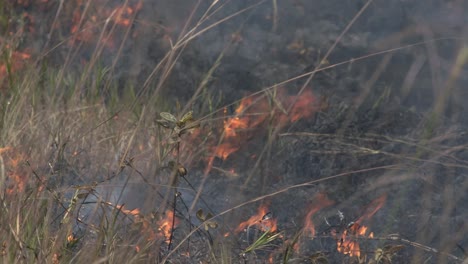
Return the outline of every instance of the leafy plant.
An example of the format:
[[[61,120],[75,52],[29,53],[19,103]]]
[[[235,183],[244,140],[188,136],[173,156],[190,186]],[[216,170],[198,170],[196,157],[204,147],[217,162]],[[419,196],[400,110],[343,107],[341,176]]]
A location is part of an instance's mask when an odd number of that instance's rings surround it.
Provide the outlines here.
[[[202,222],[203,222],[205,231],[207,231],[211,228],[212,229],[214,229],[218,227],[218,223],[216,221],[212,220],[209,219],[213,218],[213,215],[211,213],[207,213],[205,214],[202,209],[199,209],[196,214],[197,218]]]
[[[281,232],[275,233],[268,231],[266,231],[257,239],[249,246],[243,251],[243,254],[245,254],[253,252],[264,248],[272,244],[270,244],[270,243],[277,239],[281,237]]]
[[[200,126],[200,124],[193,121],[193,112],[189,111],[179,120],[173,115],[169,113],[165,112],[160,112],[161,119],[155,120],[158,124],[165,128],[172,129],[172,139],[173,139],[172,143],[176,143],[179,142],[179,138],[184,134],[191,131],[196,128]]]

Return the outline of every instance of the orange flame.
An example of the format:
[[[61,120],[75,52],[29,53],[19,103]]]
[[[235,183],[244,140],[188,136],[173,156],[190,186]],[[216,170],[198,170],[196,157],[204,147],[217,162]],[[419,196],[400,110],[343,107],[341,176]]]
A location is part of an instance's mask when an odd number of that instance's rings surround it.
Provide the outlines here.
[[[116,205],[115,208],[119,210],[123,213],[127,215],[137,216],[141,215],[141,213],[139,209],[138,208],[131,210],[125,209],[123,205]]]
[[[224,160],[225,160],[233,153],[237,151],[240,147],[238,146],[233,146],[232,143],[226,142],[218,145],[214,150],[214,155]]]
[[[160,239],[164,239],[164,241],[168,242],[171,235],[172,229],[178,226],[180,222],[179,219],[175,218],[173,211],[169,210],[165,211],[164,217],[158,220],[154,224],[149,218],[142,215],[140,209],[137,208],[132,210],[125,209],[123,205],[116,205],[115,208],[119,210],[126,215],[130,215],[134,217],[136,223],[141,223],[141,234],[148,234],[148,241]]]
[[[8,69],[12,72],[18,71],[18,70],[22,69],[26,62],[31,58],[31,54],[25,52],[13,51],[11,55],[11,57],[9,57],[10,69]],[[7,76],[8,72],[7,64],[6,63],[4,64],[0,64],[0,80],[4,79]]]
[[[168,241],[170,238],[173,227],[174,229],[179,223],[179,221],[176,217],[174,220],[174,212],[170,210],[167,210],[164,218],[158,221],[157,220],[158,231],[163,234],[166,241]],[[173,221],[175,221],[174,226],[173,225]]]
[[[69,234],[67,237],[67,242],[71,244],[75,243],[79,240],[78,239],[74,234]]]
[[[316,234],[315,226],[312,220],[312,216],[320,210],[326,207],[331,206],[334,202],[328,199],[324,193],[318,193],[314,199],[314,203],[317,204],[311,208],[307,214],[305,219],[304,226],[304,232],[305,234],[309,233],[312,237]]]
[[[146,233],[150,234],[148,239],[149,241],[153,240],[162,239],[168,244],[171,236],[172,230],[178,226],[180,222],[175,216],[173,211],[167,210],[164,215],[165,216],[156,222],[156,232],[152,229],[148,220],[143,219],[142,233]]]
[[[236,228],[234,232],[238,233],[252,226],[254,226],[258,227],[261,231],[265,232],[267,231],[272,232],[276,232],[277,230],[277,219],[273,219],[269,217],[268,216],[269,212],[267,206],[263,203],[258,209],[257,214],[252,216],[247,220],[239,224],[237,228]]]
[[[272,264],[273,262],[274,264],[274,253],[271,253],[268,258],[268,263]]]
[[[7,195],[11,195],[21,193],[24,191],[28,183],[27,178],[27,173],[21,165],[21,162],[27,160],[26,155],[10,147],[0,148],[0,155],[4,155],[5,159],[6,178],[5,185],[6,187],[5,192]]]
[[[372,238],[375,236],[372,232],[367,236],[368,229],[369,228],[361,223],[365,220],[368,220],[382,207],[386,200],[386,195],[383,195],[373,201],[367,206],[366,213],[361,216],[357,221],[350,224],[347,228],[341,235],[334,234],[337,239],[337,250],[343,254],[353,256],[360,257],[360,247],[359,243],[356,238]]]
[[[367,220],[369,220],[377,211],[381,209],[381,208],[384,204],[386,200],[386,194],[382,195],[378,198],[372,201],[367,207],[365,211],[367,212],[361,216],[356,222],[358,223],[362,223],[362,221]]]
[[[305,90],[301,95],[289,97],[287,101],[289,105],[292,105],[292,108],[289,114],[290,121],[295,122],[301,119],[305,118],[309,118],[313,116],[319,109],[315,95],[309,90]],[[286,118],[288,116],[284,115],[282,116]]]
[[[337,251],[347,255],[360,257],[360,246],[357,240],[353,239],[354,238],[362,237],[366,237],[366,233],[369,227],[365,226],[362,226],[357,223],[352,223],[342,234],[340,239],[337,242]]]
[[[314,115],[319,109],[315,95],[310,91],[306,90],[301,95],[295,96],[288,96],[278,91],[277,97],[270,99],[276,103],[272,104],[266,96],[252,96],[243,98],[235,111],[234,117],[229,118],[224,121],[223,128],[223,142],[219,144],[213,150],[213,155],[224,160],[228,158],[233,153],[239,149],[246,141],[246,137],[242,137],[246,132],[256,130],[269,116],[278,125],[283,126],[289,123],[298,121],[303,118],[308,118]],[[289,114],[285,113],[286,109],[290,109]],[[224,109],[225,115],[228,109]]]
[[[135,7],[126,6],[120,7],[115,8],[112,12],[114,15],[112,19],[116,24],[127,27],[130,26],[131,22],[131,16],[135,14],[134,13],[139,11],[142,7],[142,3],[140,0],[135,6]]]
[[[104,17],[107,21],[111,21],[116,25],[127,27],[131,25],[133,17],[136,13],[142,9],[142,1],[139,1],[131,5],[127,4],[111,9],[104,3],[96,5],[96,11],[91,14],[83,14],[82,11],[85,4],[80,0],[78,0],[72,15],[72,25],[70,31],[74,36],[70,43],[72,46],[77,41],[81,41],[87,43],[91,43],[95,40],[99,40],[109,48],[114,48],[114,43],[111,35],[112,33],[112,27],[107,27],[111,30],[107,36],[103,35],[100,29],[96,28],[96,26]],[[105,37],[102,38],[98,37],[101,35]]]

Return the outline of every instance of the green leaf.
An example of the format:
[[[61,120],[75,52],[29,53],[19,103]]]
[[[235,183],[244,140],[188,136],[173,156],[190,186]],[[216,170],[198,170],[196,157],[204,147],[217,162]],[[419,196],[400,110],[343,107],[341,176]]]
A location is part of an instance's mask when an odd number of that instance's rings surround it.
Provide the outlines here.
[[[207,213],[205,217],[206,220],[208,220],[212,218],[214,216],[210,213]]]
[[[171,114],[167,112],[161,112],[160,115],[163,119],[172,123],[177,123],[177,121],[176,117]]]
[[[203,222],[205,231],[207,231],[211,228],[212,229],[214,229],[218,227],[218,223],[214,221],[208,221],[214,216],[210,213],[209,213],[205,215],[202,209],[199,209],[196,214],[197,218],[201,221]]]
[[[218,223],[214,221],[205,221],[205,229],[207,232],[210,228],[212,229],[216,229],[218,227]]]
[[[190,111],[188,112],[181,118],[179,122],[181,125],[181,126],[185,125],[185,123],[193,121],[193,111]]]
[[[196,213],[197,218],[201,221],[205,221],[205,218],[204,213],[202,209],[199,209]]]
[[[165,128],[174,128],[175,124],[163,119],[159,119],[155,121],[161,126]]]
[[[271,242],[280,237],[281,237],[281,233],[271,233],[270,231],[266,231],[255,241],[248,247],[244,250],[244,253],[248,253],[265,247],[269,245]]]

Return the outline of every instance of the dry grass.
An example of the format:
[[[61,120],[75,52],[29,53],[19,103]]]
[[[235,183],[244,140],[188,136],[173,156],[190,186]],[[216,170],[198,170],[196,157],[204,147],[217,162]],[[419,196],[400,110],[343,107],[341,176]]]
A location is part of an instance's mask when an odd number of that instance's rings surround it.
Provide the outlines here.
[[[97,2],[82,3],[79,16],[75,17],[73,0],[43,6],[46,10],[55,10],[54,15],[38,33],[55,37],[44,40],[28,30],[27,16],[21,15],[18,3],[0,4],[1,49],[0,88],[0,259],[6,263],[264,263],[420,263],[465,263],[467,226],[461,219],[468,213],[460,205],[467,199],[464,194],[468,190],[465,125],[452,105],[456,103],[468,56],[467,47],[459,48],[446,77],[435,80],[429,111],[402,108],[392,109],[396,95],[407,96],[417,89],[418,74],[427,56],[433,71],[437,64],[436,44],[459,39],[430,37],[425,30],[409,29],[387,39],[396,48],[384,47],[378,52],[331,64],[330,57],[354,24],[374,2],[369,0],[364,4],[309,71],[274,83],[246,96],[239,93],[236,100],[228,102],[211,84],[225,59],[241,40],[240,34],[233,34],[189,94],[171,96],[171,82],[183,57],[194,41],[216,28],[254,10],[272,5],[272,31],[276,32],[282,21],[280,3],[274,0],[256,2],[219,18],[219,14],[230,8],[229,1],[198,2],[187,11],[185,20],[174,36],[170,28],[159,23],[138,18],[139,1],[126,1],[94,22],[95,14],[103,11]],[[278,231],[270,226],[268,213],[238,232],[235,225],[250,217],[241,210],[258,203],[267,204],[276,199],[282,201],[289,210],[305,205],[287,199],[311,190],[315,193],[328,192],[337,202],[335,210],[326,209],[319,218],[332,218],[336,210],[347,211],[372,204],[366,196],[378,197],[389,192],[388,210],[378,216],[383,233],[374,237],[352,234],[353,240],[362,241],[360,255],[346,250],[331,226],[321,233],[309,234],[304,223],[288,219]],[[345,66],[349,68],[372,59],[381,59],[355,98],[342,98],[342,94],[323,92],[314,103],[313,122],[295,119],[301,99],[318,75]],[[118,81],[119,64],[125,57],[134,34],[148,33],[148,28],[157,32],[164,52],[152,69],[147,72],[139,87]],[[400,92],[388,87],[378,88],[379,82],[396,54],[421,47],[428,49],[423,59],[416,56],[406,75]],[[247,163],[240,171],[230,171],[228,159],[214,156],[213,151],[233,140],[227,129],[229,121],[246,119],[251,124],[240,133],[248,139],[236,141],[237,147],[255,161],[232,157],[231,162]],[[313,167],[293,179],[278,175],[289,163],[294,168],[304,156],[311,164],[316,156],[323,158]],[[413,193],[421,195],[419,204],[425,210],[401,213]],[[405,220],[411,228],[422,228],[408,240],[403,230],[395,230],[394,226],[402,227]],[[250,138],[259,134],[262,139],[255,152],[248,148]],[[423,41],[403,45],[405,39],[416,35],[426,37]],[[286,85],[295,86],[295,94],[287,97],[280,88]],[[38,51],[33,52],[25,40],[42,42]],[[339,226],[350,233],[353,224],[342,220]],[[229,207],[219,206],[216,195],[221,193]],[[84,50],[89,53],[84,63],[75,63]],[[75,28],[67,34],[66,22],[71,23]],[[246,18],[238,32],[248,27]],[[234,107],[238,108],[232,116],[227,109]],[[395,133],[400,124],[409,124]],[[320,219],[304,210],[304,215]],[[114,50],[109,60],[108,48]],[[326,245],[336,245],[333,252]],[[439,227],[430,233],[431,225]]]

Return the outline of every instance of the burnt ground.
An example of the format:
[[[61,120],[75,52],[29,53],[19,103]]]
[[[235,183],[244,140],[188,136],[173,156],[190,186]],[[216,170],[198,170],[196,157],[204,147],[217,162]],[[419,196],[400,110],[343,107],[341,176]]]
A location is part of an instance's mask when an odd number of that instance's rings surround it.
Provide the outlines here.
[[[272,137],[268,129],[276,127],[266,121],[251,131],[239,150],[224,160],[217,158],[213,162],[216,168],[204,176],[205,159],[191,160],[186,166],[189,171],[187,178],[196,190],[201,190],[201,199],[196,205],[216,215],[237,205],[264,195],[268,197],[233,210],[218,217],[219,229],[211,231],[215,242],[227,231],[254,214],[261,202],[267,203],[286,239],[291,239],[301,229],[307,211],[317,202],[314,198],[317,193],[325,193],[335,203],[314,214],[317,233],[315,238],[301,238],[301,252],[291,262],[310,263],[312,257],[322,253],[332,263],[354,263],[356,259],[336,252],[336,242],[331,233],[333,228],[342,230],[362,216],[370,202],[386,194],[385,204],[368,221],[369,228],[378,239],[362,241],[361,249],[366,245],[371,259],[376,248],[403,245],[392,259],[392,263],[460,263],[466,256],[468,248],[467,224],[468,212],[467,145],[468,110],[465,103],[468,68],[462,64],[461,73],[452,81],[453,67],[466,40],[467,4],[463,1],[392,1],[374,0],[338,43],[324,65],[330,65],[353,59],[357,60],[316,73],[306,88],[319,98],[323,107],[312,116],[284,126]],[[221,98],[218,107],[229,104],[252,93],[314,69],[353,17],[365,5],[366,1],[279,1],[275,23],[273,1],[266,1],[206,32],[188,45],[175,65],[163,92],[170,100],[187,101],[222,53],[221,61],[207,85],[206,91]],[[136,38],[131,38],[123,48],[122,58],[115,67],[115,79],[124,86],[130,82],[137,87],[142,85],[156,64],[166,53],[168,46],[162,39],[164,33],[141,23],[133,25]],[[170,1],[147,2],[136,18],[141,21],[158,21],[159,25],[170,28],[173,38],[178,33],[193,6],[189,4],[175,4]],[[128,207],[139,206],[151,190],[142,182],[138,182],[126,191],[125,203]],[[221,1],[224,6],[205,23],[209,24],[254,3],[250,1]],[[231,244],[233,259],[244,261],[239,254],[254,239],[244,232],[222,242]],[[248,263],[262,263],[277,249],[273,246],[244,257]],[[286,94],[295,95],[308,78],[302,78],[279,86]],[[179,185],[184,203],[190,206],[194,198],[194,191],[183,180]],[[357,58],[396,47],[406,48],[363,59]],[[188,232],[186,223],[175,231],[175,242]],[[188,218],[183,203],[178,202],[179,218]],[[193,246],[194,255],[201,259],[206,248]],[[194,235],[194,241],[207,239],[205,233]],[[197,102],[192,109],[204,109],[205,102]],[[436,107],[447,92],[442,109]],[[235,169],[235,176],[221,172]],[[151,169],[142,169],[144,174],[152,174]],[[233,113],[236,104],[227,109]],[[341,212],[345,218],[337,221]],[[275,263],[282,258],[277,253]],[[446,254],[457,256],[457,261]],[[320,180],[340,174],[332,179]],[[307,182],[314,183],[294,187]]]
[[[436,54],[428,54],[425,45],[355,62],[318,73],[308,86],[314,92],[327,98],[329,106],[308,120],[302,120],[282,129],[260,162],[251,158],[254,154],[258,157],[267,144],[266,131],[260,131],[226,161],[218,160],[216,165],[227,170],[233,167],[240,176],[233,179],[212,171],[203,187],[203,196],[215,212],[230,208],[242,202],[298,184],[348,172],[391,165],[396,165],[391,169],[356,173],[289,190],[267,198],[270,211],[278,218],[280,229],[292,236],[300,227],[308,208],[314,204],[314,194],[324,191],[335,203],[315,216],[317,223],[317,232],[326,238],[307,241],[302,245],[305,255],[323,251],[332,263],[353,261],[335,252],[335,240],[330,238],[324,217],[335,217],[341,211],[346,217],[345,224],[358,219],[370,202],[383,194],[388,195],[385,204],[371,220],[370,229],[380,238],[386,238],[393,233],[406,240],[379,240],[371,242],[370,250],[387,245],[404,245],[394,259],[394,263],[457,263],[457,261],[410,243],[410,241],[447,253],[462,256],[467,244],[466,227],[466,150],[449,150],[467,144],[465,109],[460,99],[466,93],[461,89],[466,77],[459,78],[452,98],[435,126],[432,117],[433,107],[450,73],[450,63],[456,56],[457,41],[444,41],[428,45],[435,50]],[[255,10],[248,18],[239,18],[243,23],[238,29],[235,20],[201,37],[196,43],[201,45],[196,50],[206,58],[214,57],[225,47],[216,40],[229,38],[228,32],[239,30],[244,40],[229,49],[211,84],[222,91],[228,101],[313,69],[323,54],[362,5],[332,1],[308,3],[297,1],[280,4],[279,22],[275,33],[271,28],[272,21],[267,19],[270,9]],[[454,6],[466,10],[461,2],[444,3],[435,1],[423,6],[414,1],[394,3],[375,1],[346,35],[330,56],[329,63],[336,63],[392,47],[397,47],[427,39],[426,31],[434,38],[464,34],[459,30],[466,18],[457,15]],[[440,60],[437,82],[428,62],[421,67],[414,82],[409,85],[410,69],[420,55],[430,60],[433,55]],[[228,214],[227,221],[234,219],[234,223],[247,219],[256,212],[259,201]],[[293,93],[304,83],[304,79],[285,85]],[[199,186],[201,173],[195,173],[190,179],[195,186]],[[297,51],[290,45],[296,41],[302,45]],[[245,186],[246,179],[252,175],[252,180]],[[192,201],[188,193],[184,199]],[[447,12],[453,15],[449,20]],[[232,26],[232,31],[224,29]]]

